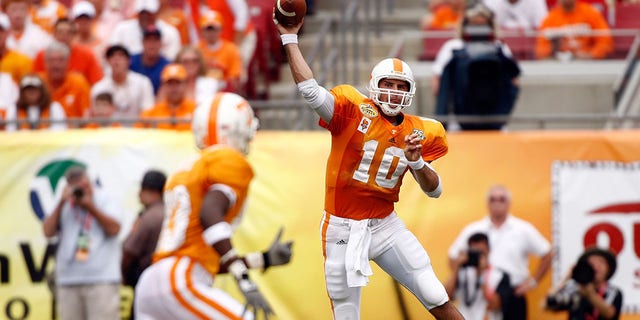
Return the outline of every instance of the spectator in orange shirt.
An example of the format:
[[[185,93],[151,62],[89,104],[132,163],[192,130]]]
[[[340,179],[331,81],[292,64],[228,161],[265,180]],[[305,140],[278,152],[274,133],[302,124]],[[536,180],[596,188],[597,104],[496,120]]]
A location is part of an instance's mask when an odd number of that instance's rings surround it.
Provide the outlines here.
[[[591,5],[575,0],[559,0],[557,5],[551,10],[540,26],[542,36],[538,36],[536,47],[536,57],[540,59],[549,58],[554,54],[560,59],[604,59],[613,51],[613,43],[607,23],[600,13]]]
[[[48,33],[52,33],[57,20],[66,18],[68,14],[66,6],[59,2],[54,0],[30,0],[30,5],[29,12],[31,19],[31,21],[39,26]]]
[[[41,73],[43,79],[51,91],[53,100],[59,102],[65,110],[67,118],[80,118],[85,116],[90,106],[90,85],[82,75],[72,71],[68,71],[68,67],[70,54],[70,50],[65,44],[55,41],[48,46],[44,53],[45,67],[45,71]]]
[[[9,49],[6,45],[10,30],[10,25],[9,18],[4,14],[0,12],[0,72],[4,72],[10,74],[15,82],[18,83],[23,76],[33,71],[33,62],[31,58],[17,51]]]
[[[192,129],[190,121],[196,106],[195,101],[186,98],[187,80],[187,73],[184,67],[180,64],[173,63],[166,66],[163,70],[161,76],[163,91],[165,98],[151,109],[144,111],[141,115],[141,119],[147,120],[151,120],[155,118],[162,119],[169,119],[169,121],[163,121],[156,124],[152,123],[144,123],[137,126],[150,128],[153,127],[161,129],[188,130]]]
[[[99,62],[94,53],[91,49],[75,44],[72,41],[75,34],[75,26],[73,22],[65,18],[56,21],[54,29],[54,39],[68,46],[70,50],[70,57],[68,67],[68,71],[75,71],[83,75],[88,82],[93,85],[103,77],[103,72]],[[44,71],[44,50],[41,50],[37,55],[34,62],[34,71],[39,72]]]
[[[120,127],[120,124],[116,122],[108,122],[107,120],[113,117],[116,111],[116,107],[115,107],[112,94],[108,92],[101,92],[96,95],[93,100],[93,103],[88,113],[90,118],[93,120],[99,119],[103,121],[97,122],[91,122],[85,125],[84,128],[95,128],[112,126],[113,127]]]
[[[463,0],[446,0],[434,7],[432,12],[424,17],[421,22],[421,26],[423,30],[434,29],[454,29],[457,27],[461,17],[465,1]]]
[[[27,74],[20,82],[20,87],[19,98],[15,105],[7,110],[7,121],[23,120],[27,121],[20,123],[11,123],[6,126],[7,131],[44,129],[57,130],[63,130],[67,128],[66,118],[64,110],[58,102],[52,101],[48,90],[41,78],[34,74]],[[48,122],[53,120],[53,124]]]
[[[190,39],[188,22],[187,17],[183,11],[171,6],[170,0],[159,0],[160,6],[159,10],[157,14],[158,18],[176,28],[179,33],[182,45],[186,45],[190,43]]]
[[[199,48],[203,53],[209,76],[225,81],[226,85],[225,91],[237,91],[240,87],[240,78],[243,73],[242,59],[237,46],[232,42],[221,38],[221,32],[223,25],[222,18],[220,14],[214,11],[209,11],[202,14],[200,18],[200,26],[202,34],[202,39],[199,44]]]

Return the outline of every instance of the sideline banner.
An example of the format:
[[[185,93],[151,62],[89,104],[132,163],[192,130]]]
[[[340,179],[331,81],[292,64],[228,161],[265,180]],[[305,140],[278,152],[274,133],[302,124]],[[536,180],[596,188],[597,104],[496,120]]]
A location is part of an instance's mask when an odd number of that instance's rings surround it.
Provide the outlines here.
[[[144,171],[154,168],[170,172],[197,153],[190,133],[183,132],[125,129],[101,129],[84,131],[0,133],[0,307],[0,319],[53,319],[51,294],[45,282],[47,274],[53,270],[54,261],[42,232],[41,217],[50,211],[64,183],[61,173],[73,161],[87,165],[91,177],[120,202],[125,219],[119,238],[124,238],[141,207],[137,199],[138,187]],[[554,244],[558,241],[552,233],[552,166],[557,161],[612,161],[624,164],[640,161],[640,131],[581,131],[573,132],[545,131],[509,133],[453,133],[449,135],[450,153],[433,163],[442,178],[445,193],[438,199],[429,199],[424,195],[410,175],[406,175],[397,209],[398,214],[427,250],[439,279],[444,282],[449,277],[447,250],[461,229],[470,222],[483,218],[486,214],[485,194],[489,186],[499,182],[510,188],[513,198],[512,214],[529,221]],[[292,264],[263,271],[253,271],[252,275],[275,310],[278,319],[330,319],[331,311],[324,284],[322,254],[319,232],[324,196],[324,175],[331,139],[327,132],[279,132],[259,131],[251,147],[249,158],[256,175],[251,187],[244,217],[232,240],[240,253],[266,249],[281,226],[285,228],[283,239],[294,239]],[[361,319],[401,319],[403,304],[410,319],[433,319],[414,297],[403,288],[398,296],[392,279],[372,263],[374,275],[362,294]],[[540,304],[556,275],[556,270],[528,295],[530,319],[566,319],[566,314],[554,315],[541,310]],[[637,270],[640,261],[633,252],[630,221],[612,222],[623,231],[626,265]],[[225,276],[217,276],[216,285],[224,288],[240,299],[233,280]],[[637,283],[640,276],[619,270],[615,282],[620,286],[624,283]],[[579,251],[582,239],[566,239],[574,252]],[[554,263],[565,273],[570,257]],[[637,193],[638,182],[624,182]],[[624,320],[640,320],[640,316],[626,314]],[[630,301],[634,292],[625,293],[625,301]],[[129,297],[123,303],[123,310],[128,309]],[[586,201],[577,193],[573,199]],[[621,199],[612,197],[612,204]]]
[[[555,286],[562,281],[585,248],[595,246],[606,248],[617,254],[617,269],[610,282],[619,287],[624,294],[623,313],[640,313],[640,162],[626,163],[606,161],[578,162],[559,161],[554,163],[552,175],[553,181],[553,228],[554,248],[558,254],[553,265],[553,281]]]

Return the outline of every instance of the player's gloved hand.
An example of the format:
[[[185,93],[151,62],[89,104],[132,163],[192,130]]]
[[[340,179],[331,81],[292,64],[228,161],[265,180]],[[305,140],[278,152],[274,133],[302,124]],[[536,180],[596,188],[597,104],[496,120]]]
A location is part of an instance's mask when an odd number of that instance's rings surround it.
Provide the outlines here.
[[[229,265],[229,272],[233,275],[236,280],[240,290],[246,299],[246,302],[243,314],[251,309],[255,318],[260,311],[264,312],[265,319],[274,314],[270,306],[258,289],[257,285],[249,279],[248,273],[248,269],[242,259],[237,259]]]
[[[265,271],[269,266],[277,266],[286,264],[290,262],[292,254],[292,249],[293,241],[280,242],[283,232],[282,226],[279,231],[271,245],[267,251],[263,252],[264,258],[264,267]]]
[[[266,320],[270,316],[274,314],[270,306],[267,301],[263,296],[258,289],[257,285],[250,280],[247,275],[242,278],[237,280],[238,285],[240,289],[246,300],[246,302],[242,317],[244,317],[244,313],[251,310],[256,318],[259,312],[263,313]]]

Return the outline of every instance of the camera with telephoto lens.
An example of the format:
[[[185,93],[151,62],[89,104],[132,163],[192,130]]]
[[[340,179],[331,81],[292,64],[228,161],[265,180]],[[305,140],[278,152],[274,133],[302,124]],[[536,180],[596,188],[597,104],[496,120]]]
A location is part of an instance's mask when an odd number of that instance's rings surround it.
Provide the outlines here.
[[[72,192],[74,198],[78,200],[82,198],[84,195],[84,190],[80,187],[75,187]]]
[[[594,281],[595,277],[595,273],[593,268],[586,259],[579,259],[572,271],[571,278],[579,284],[585,285]]]
[[[470,266],[473,267],[478,267],[481,253],[480,251],[473,249],[469,249],[467,255],[467,260],[464,264],[463,266],[466,267]]]

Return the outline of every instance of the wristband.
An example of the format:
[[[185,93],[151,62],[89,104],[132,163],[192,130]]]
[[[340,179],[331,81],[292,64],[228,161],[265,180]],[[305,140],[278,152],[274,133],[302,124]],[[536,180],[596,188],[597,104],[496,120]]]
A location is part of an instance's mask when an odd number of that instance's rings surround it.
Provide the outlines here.
[[[282,34],[280,35],[283,46],[284,45],[291,44],[298,44],[298,35],[296,34]]]
[[[202,235],[204,240],[206,244],[212,245],[222,240],[231,238],[233,231],[229,223],[223,221],[215,224],[205,229]]]
[[[246,255],[245,258],[247,265],[250,269],[260,269],[265,268],[266,262],[265,256],[266,255],[261,252],[254,252]]]
[[[247,275],[248,270],[246,266],[242,260],[238,259],[233,262],[228,268],[229,273],[230,273],[237,279],[242,279],[246,277]]]
[[[409,161],[408,164],[411,169],[415,170],[419,170],[423,168],[426,164],[426,163],[422,157],[421,156],[418,160],[414,161]]]
[[[538,283],[537,282],[534,278],[530,278],[529,281],[529,285],[534,288],[537,287]]]

